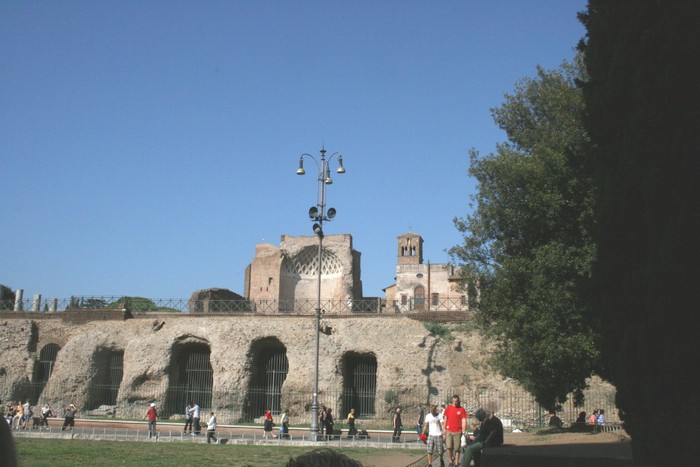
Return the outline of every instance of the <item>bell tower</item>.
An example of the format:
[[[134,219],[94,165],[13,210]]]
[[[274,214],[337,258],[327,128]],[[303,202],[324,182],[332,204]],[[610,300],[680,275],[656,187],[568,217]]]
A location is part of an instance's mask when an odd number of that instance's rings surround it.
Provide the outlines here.
[[[420,235],[412,233],[406,233],[398,237],[398,258],[397,265],[418,264],[423,264],[423,253],[422,248],[423,244],[423,240]]]

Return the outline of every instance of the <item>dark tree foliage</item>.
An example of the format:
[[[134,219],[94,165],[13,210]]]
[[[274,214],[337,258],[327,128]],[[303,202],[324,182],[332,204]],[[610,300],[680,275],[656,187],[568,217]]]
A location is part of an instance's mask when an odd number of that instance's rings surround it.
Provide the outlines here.
[[[593,195],[588,163],[589,140],[583,125],[583,99],[575,81],[581,78],[582,65],[578,59],[576,64],[565,64],[558,70],[547,72],[538,67],[537,78],[520,80],[513,95],[506,95],[505,103],[492,111],[496,122],[507,134],[509,143],[498,145],[496,153],[483,157],[471,150],[469,174],[478,181],[475,211],[464,219],[456,219],[455,224],[464,235],[464,244],[451,249],[452,256],[463,267],[465,283],[474,283],[473,278],[480,278],[481,299],[477,315],[487,335],[497,342],[492,362],[500,374],[517,379],[546,408],[553,409],[566,400],[569,393],[574,392],[578,403],[582,402],[582,391],[598,360],[597,334],[593,331],[587,301],[582,298],[596,250],[588,230],[591,223]]]
[[[12,289],[0,283],[0,311],[9,311],[14,309],[15,294]]]
[[[700,52],[700,4],[696,1],[592,1],[581,18],[588,32],[580,47],[584,53],[588,79],[584,86],[588,131],[595,146],[596,183],[599,188],[598,229],[595,235],[600,252],[593,270],[593,304],[602,324],[602,375],[617,386],[616,404],[632,438],[636,463],[646,465],[694,465],[698,460],[699,412],[697,376],[700,365],[696,339],[698,300],[694,292],[699,283],[700,195],[700,84],[698,75]]]

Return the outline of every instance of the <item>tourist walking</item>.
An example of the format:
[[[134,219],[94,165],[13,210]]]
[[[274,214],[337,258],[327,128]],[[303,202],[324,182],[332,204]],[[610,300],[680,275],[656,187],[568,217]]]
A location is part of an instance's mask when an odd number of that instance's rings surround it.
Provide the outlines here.
[[[393,427],[392,442],[399,442],[401,435],[403,426],[401,416],[401,408],[397,406],[393,419]]]
[[[432,405],[428,414],[425,418],[423,426],[421,429],[422,433],[427,434],[428,438],[427,437],[428,466],[432,467],[435,452],[439,459],[441,467],[444,467],[443,453],[444,455],[443,429],[442,420],[437,405]]]
[[[194,431],[192,435],[193,436],[199,435],[201,432],[200,421],[201,413],[201,409],[197,403],[190,402],[192,415]]]
[[[29,400],[26,400],[23,406],[23,428],[27,430],[30,428],[29,422],[31,418],[32,414],[32,408],[31,408]]]
[[[444,414],[444,429],[443,436],[445,440],[445,444],[450,460],[450,466],[459,466],[461,446],[461,437],[467,435],[467,412],[461,405],[459,395],[452,395],[452,404],[446,407]]]
[[[425,410],[423,404],[419,404],[419,412],[417,420],[416,429],[418,436],[422,433],[424,423],[425,415]]]
[[[263,438],[266,439],[271,436],[273,425],[273,418],[271,413],[271,409],[268,408],[264,414],[263,427]]]
[[[351,437],[357,435],[357,430],[355,426],[355,409],[351,408],[350,412],[347,417],[348,429],[348,436]]]
[[[193,423],[192,403],[191,402],[186,406],[185,411],[185,424],[183,430],[183,434],[186,433],[192,433]],[[189,432],[188,430],[189,427]]]
[[[11,428],[13,427],[13,420],[16,413],[16,406],[11,402],[7,402],[5,406],[5,411],[6,411],[5,415],[8,426]]]
[[[318,416],[318,422],[320,435],[324,434],[325,425],[325,421],[327,410],[325,406],[326,405],[321,405],[321,408],[319,409]]]
[[[47,403],[42,407],[41,412],[41,425],[47,429],[48,431],[49,427],[48,418],[52,417],[52,411],[49,404]]]
[[[279,432],[279,437],[280,439],[285,438],[289,438],[289,423],[288,410],[286,410],[281,414],[280,418],[280,422],[281,424]]]
[[[74,429],[75,417],[77,413],[77,409],[75,405],[71,403],[65,408],[64,422],[62,428],[62,432],[69,426],[71,431]]]
[[[15,413],[13,417],[12,427],[16,429],[21,429],[23,420],[24,412],[23,406],[21,402],[22,401],[18,401],[15,407]]]
[[[328,408],[327,410],[326,408],[325,423],[325,435],[329,440],[333,438],[334,432],[334,422],[332,413],[332,409]]]
[[[157,429],[157,420],[159,419],[155,403],[151,403],[149,408],[146,413],[144,420],[148,420],[148,428],[149,438],[152,438],[154,435],[158,440]]]
[[[215,434],[217,423],[217,419],[215,413],[211,411],[210,416],[207,425],[207,433],[206,437],[207,441],[207,444],[210,444],[212,439],[218,445],[218,440]]]

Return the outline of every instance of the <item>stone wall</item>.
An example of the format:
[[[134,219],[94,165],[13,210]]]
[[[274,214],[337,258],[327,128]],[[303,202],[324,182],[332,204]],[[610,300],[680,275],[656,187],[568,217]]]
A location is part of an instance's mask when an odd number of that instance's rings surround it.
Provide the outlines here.
[[[61,313],[51,314],[52,318],[33,319],[30,313],[0,314],[0,398],[20,397],[17,389],[32,382],[41,349],[50,343],[60,346],[51,376],[40,397],[32,402],[61,407],[70,402],[75,403],[81,412],[90,409],[89,401],[105,362],[99,356],[112,352],[123,352],[123,375],[116,403],[120,417],[141,418],[149,402],[164,404],[170,382],[175,349],[180,345],[193,344],[209,348],[213,374],[213,394],[224,396],[247,391],[252,372],[254,343],[272,339],[279,341],[286,351],[289,368],[282,390],[285,409],[289,410],[294,424],[308,419],[308,399],[289,399],[288,394],[303,394],[305,398],[312,393],[315,357],[315,318],[308,316],[224,315],[135,313],[133,319],[117,321],[100,319],[79,324],[60,319]],[[319,374],[319,388],[324,397],[339,396],[338,390],[343,384],[342,358],[349,353],[376,356],[376,412],[388,413],[391,403],[385,401],[387,393],[419,395],[414,401],[448,401],[452,389],[469,388],[477,392],[490,389],[501,390],[514,383],[486,370],[482,341],[477,334],[465,331],[465,324],[443,324],[452,330],[447,337],[440,337],[428,331],[426,323],[403,315],[333,315],[321,319]],[[222,423],[237,422],[236,407],[214,395],[212,408],[220,414]],[[340,400],[326,400],[338,408]],[[434,315],[429,321],[440,321],[440,316]],[[417,410],[417,404],[407,411]]]
[[[283,344],[290,364],[283,391],[311,394],[313,379],[315,338],[313,317],[289,316],[239,316],[151,314],[136,314],[134,319],[107,321],[96,315],[97,320],[76,324],[71,320],[4,319],[0,324],[0,383],[31,382],[40,350],[50,342],[61,346],[50,378],[44,390],[44,394],[60,394],[60,398],[43,401],[59,407],[71,400],[84,411],[100,364],[95,355],[105,351],[123,352],[123,377],[118,396],[122,412],[133,406],[138,413],[151,400],[163,401],[165,393],[145,392],[145,388],[167,389],[173,349],[176,344],[195,342],[208,346],[214,374],[213,391],[246,390],[251,373],[250,344],[261,339],[274,337]],[[423,323],[406,317],[377,315],[368,317],[323,318],[321,322],[319,373],[321,392],[333,392],[342,386],[342,357],[349,352],[376,356],[377,363],[377,398],[381,399],[385,390],[398,388],[427,393],[435,388],[451,388],[463,383],[470,366],[463,364],[478,353],[478,344],[463,338],[445,340],[429,333]],[[481,379],[480,372],[471,370],[475,374],[468,379]],[[297,413],[306,410],[297,406]]]

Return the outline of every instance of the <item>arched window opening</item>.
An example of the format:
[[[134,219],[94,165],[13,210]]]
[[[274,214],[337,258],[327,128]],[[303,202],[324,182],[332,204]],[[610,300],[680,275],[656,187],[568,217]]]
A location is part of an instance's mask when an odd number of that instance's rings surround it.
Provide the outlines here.
[[[343,390],[342,405],[342,417],[351,411],[349,409],[355,408],[355,417],[370,417],[376,415],[375,404],[376,395],[377,363],[376,357],[372,354],[362,354],[354,352],[347,352],[342,359]]]
[[[89,388],[87,410],[97,409],[102,405],[116,405],[117,398],[123,375],[123,361],[124,351],[111,349],[98,349],[93,355],[93,364],[96,370]]]
[[[166,402],[162,416],[184,413],[185,408],[190,401],[197,403],[205,414],[212,406],[213,370],[210,360],[211,351],[208,345],[202,342],[194,342],[190,343],[178,344],[174,347],[172,354],[170,380]]]
[[[249,357],[251,372],[244,413],[244,419],[251,420],[262,415],[269,408],[275,416],[282,412],[282,388],[288,372],[289,365],[285,347],[277,338],[265,338],[252,343]]]
[[[424,309],[425,303],[425,288],[422,286],[417,286],[414,290],[414,304],[416,309],[420,310]]]
[[[42,348],[39,355],[39,359],[35,367],[34,379],[36,399],[38,399],[46,385],[53,371],[56,358],[61,348],[56,344],[48,344]]]
[[[41,349],[36,373],[35,381],[46,383],[49,379],[54,367],[55,361],[60,350],[60,346],[56,344],[48,344]]]

